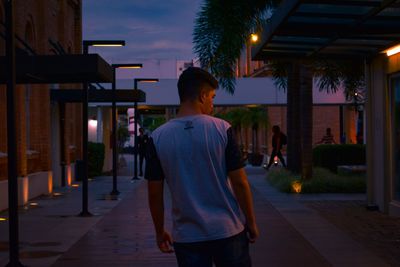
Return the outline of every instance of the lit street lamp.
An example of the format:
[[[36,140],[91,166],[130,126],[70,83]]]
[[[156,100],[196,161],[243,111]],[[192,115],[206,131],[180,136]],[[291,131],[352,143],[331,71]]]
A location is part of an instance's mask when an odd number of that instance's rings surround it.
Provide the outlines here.
[[[117,189],[117,141],[118,137],[117,130],[117,122],[116,115],[117,117],[116,106],[116,69],[137,69],[142,68],[142,64],[112,64],[113,73],[112,90],[113,94],[112,95],[112,137],[113,159],[113,188],[111,192],[110,191],[110,195],[114,196],[119,195],[120,192]]]
[[[82,167],[82,210],[79,216],[86,217],[93,216],[88,210],[88,82],[83,83],[82,104],[82,119],[83,123],[82,136],[82,159],[83,163],[81,167]],[[89,46],[106,46],[110,47],[117,46],[124,46],[126,41],[120,40],[83,40],[83,55],[89,54],[88,53]]]
[[[137,141],[137,127],[138,117],[138,113],[137,109],[138,109],[137,101],[135,101],[134,104],[134,147],[135,145],[134,154],[134,175],[132,179],[133,180],[137,180],[139,179],[137,173],[138,166],[137,165],[138,148]],[[159,81],[158,79],[148,78],[135,78],[134,81],[134,90],[138,90],[138,83],[141,82],[154,83]]]

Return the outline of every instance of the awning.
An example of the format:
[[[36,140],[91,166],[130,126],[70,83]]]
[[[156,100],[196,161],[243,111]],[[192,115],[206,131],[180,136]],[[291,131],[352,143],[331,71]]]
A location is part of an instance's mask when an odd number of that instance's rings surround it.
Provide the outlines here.
[[[258,43],[252,50],[252,56],[254,60],[263,60],[288,58],[292,59],[318,56],[320,58],[331,58],[338,59],[365,58],[376,54],[400,42],[400,0],[283,0],[266,25]]]
[[[82,102],[82,94],[83,90],[71,89],[51,89],[51,101],[60,102],[71,103],[75,102],[80,103]],[[116,92],[116,97],[115,102],[126,102],[130,103],[139,102],[146,102],[146,94],[142,90],[138,90],[118,89]],[[112,90],[97,90],[90,89],[88,92],[88,98],[89,102],[113,102],[113,94]]]
[[[90,82],[107,83],[112,82],[112,68],[103,58],[96,54],[90,54],[86,55],[48,55],[26,56],[16,56],[16,82],[20,84],[39,84],[62,83],[75,83]],[[4,56],[0,58],[0,83],[6,83],[6,60]]]

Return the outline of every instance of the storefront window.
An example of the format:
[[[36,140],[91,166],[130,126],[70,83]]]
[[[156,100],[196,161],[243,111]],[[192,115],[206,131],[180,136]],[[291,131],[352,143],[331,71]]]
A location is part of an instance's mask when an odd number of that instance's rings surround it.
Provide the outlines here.
[[[394,199],[399,200],[400,202],[400,77],[396,77],[396,78],[392,80],[393,96],[394,103],[393,104],[393,120],[394,126],[393,124],[394,134],[394,151],[393,149],[394,155]]]

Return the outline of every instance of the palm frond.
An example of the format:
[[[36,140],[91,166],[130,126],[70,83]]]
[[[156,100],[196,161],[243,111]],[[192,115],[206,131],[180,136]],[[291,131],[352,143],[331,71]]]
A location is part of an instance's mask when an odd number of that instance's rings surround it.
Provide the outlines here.
[[[218,78],[221,85],[228,93],[233,93],[235,89],[235,73],[236,63],[246,43],[251,32],[257,28],[265,14],[265,11],[277,4],[278,0],[253,0],[249,1],[239,0],[233,0],[229,1],[223,0],[205,0],[196,18],[193,35],[194,51],[198,56],[202,67],[210,70],[212,74]]]

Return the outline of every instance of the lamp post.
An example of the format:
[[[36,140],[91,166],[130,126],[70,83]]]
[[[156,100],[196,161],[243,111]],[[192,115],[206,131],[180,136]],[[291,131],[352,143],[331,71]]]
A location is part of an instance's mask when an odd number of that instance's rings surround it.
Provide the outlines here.
[[[142,64],[113,64],[112,67],[113,71],[112,92],[112,137],[113,159],[113,188],[111,192],[110,191],[110,195],[114,196],[119,195],[120,192],[117,189],[117,141],[118,137],[117,130],[117,121],[116,116],[117,118],[116,105],[116,69],[135,69],[142,68]]]
[[[83,163],[82,170],[82,210],[79,216],[86,217],[93,216],[88,210],[88,82],[83,83],[82,102],[82,119],[83,123],[82,136],[82,159]],[[126,41],[118,40],[83,40],[83,55],[89,54],[88,53],[89,46],[124,46]]]
[[[18,194],[17,149],[15,110],[16,110],[15,101],[16,75],[15,50],[15,27],[13,5],[13,0],[5,1],[6,44],[6,69],[8,73],[6,82],[7,90],[7,144],[8,188],[9,223],[9,262],[7,266],[13,267],[16,266],[23,266],[19,260],[19,228],[18,205]]]
[[[134,143],[135,147],[134,152],[134,175],[132,179],[133,180],[139,180],[137,173],[137,158],[138,154],[137,137],[137,129],[138,113],[137,109],[138,109],[137,101],[135,101],[134,104]],[[158,79],[148,78],[135,78],[134,81],[134,90],[138,90],[138,83],[141,82],[154,83],[159,81]]]

